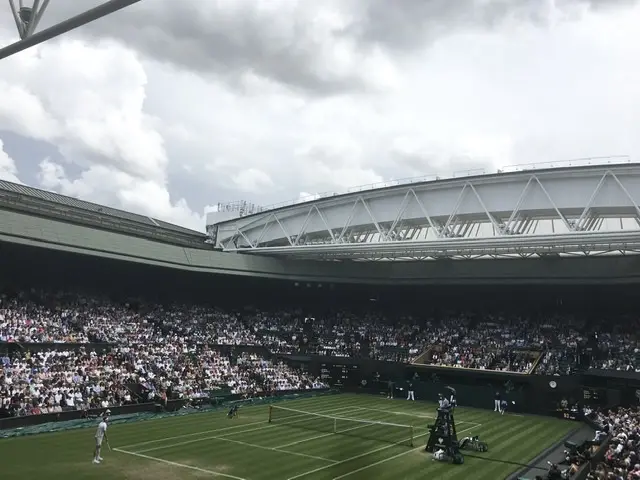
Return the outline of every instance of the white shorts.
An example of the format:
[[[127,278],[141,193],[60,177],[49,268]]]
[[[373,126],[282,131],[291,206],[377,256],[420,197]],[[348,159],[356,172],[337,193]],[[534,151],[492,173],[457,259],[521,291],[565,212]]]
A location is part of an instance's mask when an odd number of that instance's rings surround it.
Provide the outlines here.
[[[103,438],[99,437],[97,437],[95,438],[96,442],[96,446],[99,447],[101,447],[102,441],[103,443]]]

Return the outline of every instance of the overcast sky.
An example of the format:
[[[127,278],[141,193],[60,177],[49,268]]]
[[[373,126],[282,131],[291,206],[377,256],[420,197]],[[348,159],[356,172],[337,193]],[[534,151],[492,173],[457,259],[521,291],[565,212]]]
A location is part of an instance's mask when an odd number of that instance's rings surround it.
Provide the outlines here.
[[[264,206],[316,192],[343,191],[351,186],[436,173],[443,175],[478,168],[492,171],[506,165],[608,155],[640,156],[640,7],[635,0],[146,0],[57,40],[0,61],[0,177],[149,215],[203,231],[205,207],[242,198]],[[98,0],[52,0],[40,29],[102,2]],[[10,44],[18,36],[8,6],[0,5],[0,45]]]

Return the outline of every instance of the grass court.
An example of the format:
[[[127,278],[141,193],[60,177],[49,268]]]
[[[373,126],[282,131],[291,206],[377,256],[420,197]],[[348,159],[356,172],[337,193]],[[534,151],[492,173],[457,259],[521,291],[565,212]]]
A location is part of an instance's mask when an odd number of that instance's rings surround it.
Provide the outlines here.
[[[458,436],[477,435],[489,444],[489,452],[466,456],[464,465],[454,465],[432,461],[431,454],[424,452],[428,427],[437,412],[435,404],[352,394],[338,394],[274,403],[273,422],[268,423],[269,405],[242,406],[238,418],[228,419],[225,411],[221,411],[111,425],[108,434],[112,452],[103,446],[103,464],[92,464],[95,428],[29,436],[0,440],[3,480],[15,480],[29,478],[107,480],[162,480],[210,478],[244,480],[368,480],[408,480],[430,478],[441,480],[498,480],[506,478],[577,427],[574,422],[536,416],[500,415],[492,411],[458,407],[455,414]],[[389,423],[393,425],[368,425],[354,420]],[[339,419],[310,416],[304,412],[333,416]]]

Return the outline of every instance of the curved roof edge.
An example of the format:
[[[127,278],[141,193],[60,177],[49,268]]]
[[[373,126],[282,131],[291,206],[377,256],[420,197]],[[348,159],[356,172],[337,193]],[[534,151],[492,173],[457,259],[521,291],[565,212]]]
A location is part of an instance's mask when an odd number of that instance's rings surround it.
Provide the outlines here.
[[[328,200],[338,200],[345,197],[389,191],[398,188],[412,186],[419,187],[432,184],[439,185],[464,181],[477,181],[481,179],[488,180],[507,176],[536,175],[547,175],[551,173],[581,172],[590,170],[627,168],[640,167],[640,162],[629,162],[601,163],[585,165],[527,169],[511,171],[507,170],[498,170],[492,173],[485,173],[455,176],[451,177],[439,177],[435,176],[410,178],[404,180],[393,181],[351,188],[347,192],[328,194],[318,194],[302,199],[293,200],[263,207],[256,212],[242,217],[249,218],[266,213],[275,213],[294,206],[307,205]],[[211,225],[207,221],[207,226]]]
[[[90,213],[94,217],[108,217],[135,224],[151,229],[161,230],[173,233],[183,237],[205,238],[205,233],[183,227],[150,217],[121,210],[48,191],[0,179],[0,206],[12,207],[19,203],[24,207],[42,207],[47,204],[52,207],[52,211],[57,210],[56,214],[61,215],[66,212],[69,216],[69,220],[74,220],[74,214],[82,212]],[[60,211],[61,206],[65,211]]]
[[[6,258],[13,258],[9,245],[19,245],[41,249],[54,250],[108,259],[202,273],[270,278],[298,282],[306,288],[316,287],[320,284],[403,285],[485,285],[544,284],[571,285],[640,284],[640,256],[618,257],[604,257],[488,260],[484,261],[450,260],[427,262],[321,262],[298,259],[286,259],[269,256],[234,254],[167,244],[122,233],[99,231],[92,228],[0,209],[0,252]]]

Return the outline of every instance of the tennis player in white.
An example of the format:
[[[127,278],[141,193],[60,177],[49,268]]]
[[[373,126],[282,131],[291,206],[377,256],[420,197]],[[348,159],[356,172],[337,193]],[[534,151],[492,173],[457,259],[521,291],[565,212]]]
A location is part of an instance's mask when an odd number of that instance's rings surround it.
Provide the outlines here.
[[[105,440],[108,446],[107,429],[107,423],[108,417],[105,415],[102,420],[99,424],[95,436],[96,444],[93,463],[98,464],[104,459],[100,456],[102,443]]]

